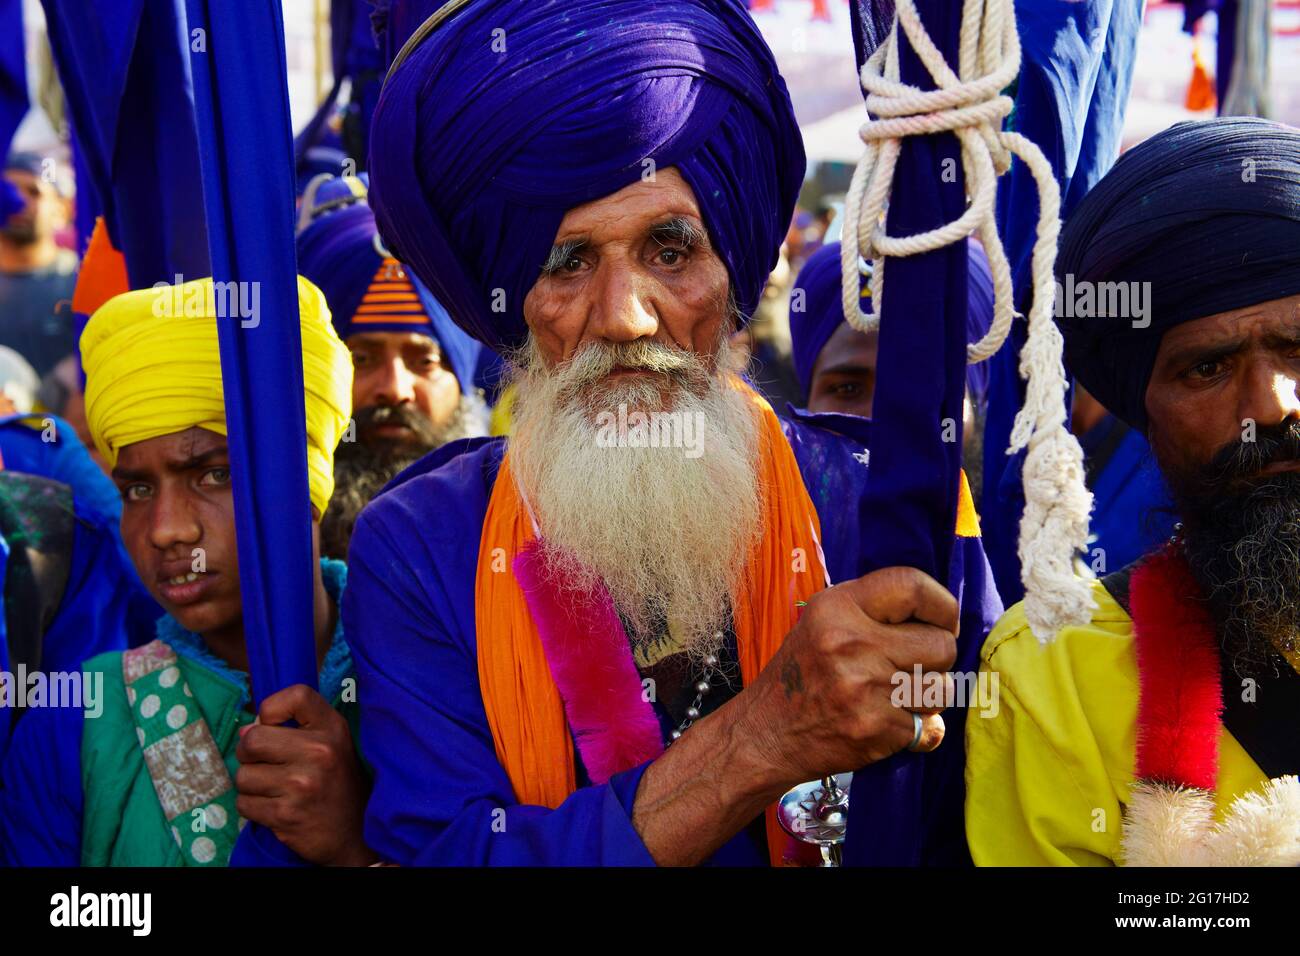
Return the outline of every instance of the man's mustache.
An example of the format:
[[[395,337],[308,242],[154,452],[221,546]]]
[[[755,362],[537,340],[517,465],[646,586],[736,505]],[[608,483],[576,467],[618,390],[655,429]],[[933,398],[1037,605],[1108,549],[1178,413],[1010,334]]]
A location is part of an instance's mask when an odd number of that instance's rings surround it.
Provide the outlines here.
[[[417,432],[428,420],[412,407],[405,405],[378,405],[365,407],[355,411],[355,419],[359,430],[366,430],[374,427],[400,425]]]
[[[1300,421],[1292,421],[1283,424],[1267,426],[1257,424],[1252,441],[1241,440],[1229,443],[1217,452],[1203,470],[1204,482],[1215,489],[1223,489],[1257,477],[1269,465],[1300,460]]]
[[[709,380],[710,370],[705,360],[695,352],[651,340],[640,339],[630,342],[615,343],[595,342],[586,345],[554,371],[562,379],[564,395],[573,396],[617,371],[628,370],[651,372],[666,376],[674,383],[698,389]]]
[[[413,406],[404,404],[391,406],[383,405],[364,406],[353,411],[358,436],[373,436],[374,429],[387,426],[403,426],[411,433],[407,436],[381,439],[373,437],[374,448],[367,446],[367,439],[350,443],[342,443],[336,454],[346,458],[368,457],[378,454],[382,459],[388,455],[385,449],[392,448],[430,450],[440,444],[438,430],[428,418]]]

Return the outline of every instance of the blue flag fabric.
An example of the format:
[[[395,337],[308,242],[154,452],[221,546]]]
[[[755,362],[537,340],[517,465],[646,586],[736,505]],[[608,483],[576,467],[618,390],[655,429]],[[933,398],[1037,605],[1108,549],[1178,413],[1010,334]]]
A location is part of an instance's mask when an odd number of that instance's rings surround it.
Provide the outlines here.
[[[895,565],[913,566],[946,583],[954,540],[961,457],[961,428],[966,366],[967,251],[961,243],[931,253],[887,260],[883,315],[907,316],[904,322],[881,321],[867,491],[861,506],[861,524],[874,530],[864,541],[862,574]],[[926,765],[924,756],[906,751],[855,773],[844,865],[915,865],[921,862],[924,844],[922,808]],[[954,134],[906,138],[898,160],[886,225],[889,236],[904,236],[923,232],[960,217],[965,207],[964,176],[945,183],[934,173],[949,159],[961,170],[959,144]],[[917,0],[917,11],[935,44],[949,63],[956,63],[962,7],[948,0]],[[935,88],[928,71],[899,31],[900,80],[926,90]],[[947,421],[955,425],[956,441],[943,441]]]
[[[190,28],[206,31],[206,50],[191,53],[213,281],[242,283],[239,288],[257,292],[259,307],[250,320],[221,319],[218,324],[234,492],[245,632],[255,701],[293,683],[317,686],[312,614],[312,571],[302,359],[294,239],[294,177],[283,27],[279,5],[250,0],[187,0]]]
[[[83,159],[115,247],[123,252],[132,288],[145,288],[159,281],[174,282],[177,273],[191,278],[210,274],[199,165],[188,58],[191,38],[179,0],[98,0],[93,4],[71,0],[43,0],[52,50]]]
[[[1021,0],[1015,5],[1023,58],[1012,121],[1014,128],[1041,147],[1061,187],[1063,220],[1113,164],[1118,155],[1134,65],[1143,0]],[[1023,598],[1018,551],[1019,524],[1024,504],[1021,476],[1024,454],[1007,455],[1013,421],[1025,395],[1018,370],[1019,354],[1025,342],[1025,322],[1016,321],[1004,347],[989,360],[990,376],[988,415],[985,426],[983,499],[980,508],[986,549],[1002,599],[1008,606]],[[1018,161],[1000,183],[998,202],[999,227],[1013,271],[1018,311],[1026,312],[1031,256],[1038,210],[1037,192],[1028,169]]]
[[[8,154],[14,136],[29,107],[27,88],[22,10],[23,0],[0,0],[0,158]]]

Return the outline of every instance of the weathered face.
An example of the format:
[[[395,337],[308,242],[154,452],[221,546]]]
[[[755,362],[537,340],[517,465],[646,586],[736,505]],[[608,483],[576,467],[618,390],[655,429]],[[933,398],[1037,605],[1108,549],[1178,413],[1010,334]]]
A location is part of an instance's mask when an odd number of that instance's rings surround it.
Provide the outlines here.
[[[454,373],[444,364],[439,344],[427,335],[398,332],[365,332],[349,336],[346,342],[354,362],[353,405],[359,424],[358,441],[368,446],[413,444],[424,437],[402,419],[410,415],[418,415],[428,421],[431,431],[445,428],[457,409],[461,394],[459,383]],[[377,416],[373,422],[362,411],[378,408],[401,409],[401,413]]]
[[[808,410],[815,412],[832,412],[870,417],[876,377],[878,334],[857,331],[845,323],[840,325],[827,341],[814,365],[809,391]]]
[[[226,437],[197,427],[122,447],[112,476],[123,496],[122,537],[140,578],[155,600],[186,629],[202,634],[237,626],[242,612],[230,468]]]
[[[550,366],[566,360],[590,342],[619,343],[645,339],[712,357],[727,320],[728,272],[708,237],[693,191],[674,168],[659,170],[653,180],[637,182],[613,194],[568,211],[558,230],[551,256],[524,303],[524,316],[542,355]],[[612,375],[650,375],[656,373],[616,371]]]
[[[26,201],[25,208],[12,216],[4,225],[3,234],[13,242],[29,243],[52,236],[66,221],[66,212],[62,200],[53,185],[24,170],[6,170],[3,177],[13,184]]]
[[[1150,441],[1165,471],[1187,472],[1206,464],[1223,448],[1249,440],[1253,429],[1277,426],[1300,417],[1300,294],[1213,315],[1176,326],[1164,334],[1145,396]],[[1300,460],[1266,464],[1261,475],[1300,470]]]

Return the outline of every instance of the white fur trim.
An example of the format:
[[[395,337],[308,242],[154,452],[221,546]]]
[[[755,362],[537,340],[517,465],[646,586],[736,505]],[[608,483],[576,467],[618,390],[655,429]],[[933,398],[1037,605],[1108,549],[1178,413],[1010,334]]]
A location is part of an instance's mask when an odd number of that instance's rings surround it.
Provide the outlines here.
[[[1261,791],[1242,795],[1228,809],[1222,823],[1215,823],[1213,795],[1195,788],[1174,788],[1148,781],[1138,781],[1133,787],[1123,823],[1122,850],[1126,866],[1300,866],[1300,778],[1285,776],[1270,780]]]

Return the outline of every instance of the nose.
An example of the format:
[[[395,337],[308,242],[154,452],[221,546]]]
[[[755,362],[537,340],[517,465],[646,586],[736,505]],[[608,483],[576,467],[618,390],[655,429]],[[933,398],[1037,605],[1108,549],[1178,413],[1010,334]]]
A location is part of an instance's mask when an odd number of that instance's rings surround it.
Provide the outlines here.
[[[379,365],[376,369],[368,385],[369,395],[363,397],[364,401],[358,399],[357,408],[368,405],[393,406],[413,402],[415,398],[415,377],[399,355]]]
[[[1252,420],[1262,425],[1276,425],[1292,419],[1300,418],[1300,396],[1297,392],[1300,385],[1293,370],[1273,361],[1258,361],[1247,371],[1247,378],[1239,404],[1239,417],[1240,421]]]
[[[202,525],[185,495],[166,489],[160,489],[154,499],[149,532],[151,544],[160,551],[166,551],[178,545],[194,545],[202,539]]]
[[[653,337],[660,327],[654,302],[654,283],[627,263],[606,261],[599,265],[595,279],[595,297],[589,329],[595,336],[610,342],[626,342]]]

